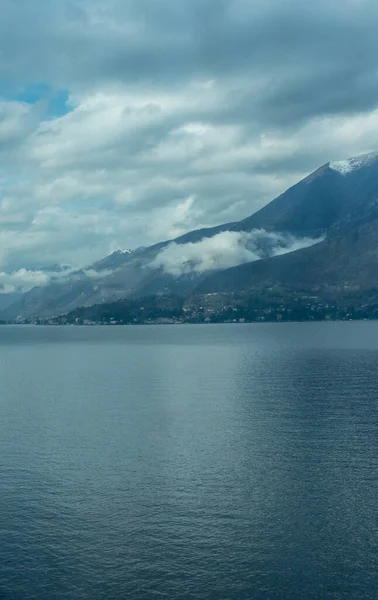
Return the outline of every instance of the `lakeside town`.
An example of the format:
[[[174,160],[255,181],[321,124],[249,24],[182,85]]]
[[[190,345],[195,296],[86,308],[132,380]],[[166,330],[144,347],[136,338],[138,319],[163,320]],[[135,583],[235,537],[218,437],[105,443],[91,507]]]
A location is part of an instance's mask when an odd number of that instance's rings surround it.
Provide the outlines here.
[[[320,321],[378,319],[378,304],[327,302],[315,296],[305,296],[294,298],[288,303],[273,301],[269,304],[265,301],[255,299],[246,301],[241,298],[234,298],[222,305],[219,294],[208,294],[190,305],[185,305],[182,299],[172,296],[153,297],[130,301],[124,300],[113,303],[79,308],[67,314],[55,316],[33,318],[19,317],[10,322],[15,324],[92,326],[99,325],[142,325],[157,324],[162,325],[223,323],[228,324],[244,323]]]

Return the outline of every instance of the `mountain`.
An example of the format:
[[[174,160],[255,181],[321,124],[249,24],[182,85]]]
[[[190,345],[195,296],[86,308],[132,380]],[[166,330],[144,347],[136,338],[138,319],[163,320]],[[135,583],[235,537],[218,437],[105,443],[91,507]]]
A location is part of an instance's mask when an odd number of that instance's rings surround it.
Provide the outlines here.
[[[7,293],[1,293],[0,296],[0,311],[4,311],[5,310],[13,304],[14,304],[22,297],[22,293],[16,292],[9,292]]]
[[[204,237],[210,237],[223,231],[250,231],[254,229],[264,229],[268,231],[288,232],[300,236],[316,237],[322,233],[333,229],[357,216],[359,209],[363,211],[378,199],[378,152],[342,161],[329,162],[319,168],[314,172],[293,186],[261,209],[247,218],[236,223],[230,223],[213,228],[191,232],[179,238],[179,243],[198,241]]]
[[[234,285],[240,290],[245,285],[266,285],[267,281],[278,281],[286,271],[288,280],[295,282],[313,277],[317,278],[321,268],[314,265],[319,259],[325,268],[327,260],[335,260],[336,255],[349,250],[341,241],[340,232],[365,220],[367,225],[374,220],[378,197],[378,152],[364,156],[328,163],[289,189],[259,211],[240,221],[190,232],[176,239],[131,251],[117,251],[86,269],[74,272],[39,288],[33,288],[4,311],[1,316],[9,319],[20,315],[29,317],[55,315],[71,311],[77,307],[116,301],[120,299],[152,295],[175,294],[186,297],[196,290],[200,293],[217,290],[230,290]],[[315,275],[305,274],[309,260]],[[290,274],[292,269],[299,273],[297,277]],[[320,237],[327,239],[314,246]],[[291,252],[303,246],[311,247]],[[331,247],[328,254],[322,249]],[[336,252],[337,243],[342,244]]]
[[[250,295],[257,291],[279,289],[281,294],[294,290],[332,296],[360,294],[378,288],[378,210],[374,209],[369,216],[345,227],[316,245],[287,254],[255,262],[248,263],[208,276],[196,289],[194,294],[238,294],[242,293]]]

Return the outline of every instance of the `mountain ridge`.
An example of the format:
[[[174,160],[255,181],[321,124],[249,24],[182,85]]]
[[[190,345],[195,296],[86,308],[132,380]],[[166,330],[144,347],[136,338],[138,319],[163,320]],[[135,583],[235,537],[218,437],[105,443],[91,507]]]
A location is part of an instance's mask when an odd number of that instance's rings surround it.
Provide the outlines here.
[[[55,281],[43,287],[33,288],[5,310],[1,317],[12,318],[19,315],[32,316],[45,316],[67,312],[81,305],[92,305],[145,295],[159,295],[170,293],[187,296],[213,285],[221,287],[222,276],[228,281],[229,273],[257,273],[264,269],[272,269],[271,264],[284,266],[292,261],[273,254],[288,251],[287,236],[293,236],[301,240],[309,237],[314,242],[321,236],[326,237],[325,242],[351,223],[356,224],[363,219],[374,220],[378,197],[378,153],[370,153],[343,161],[335,161],[326,163],[281,194],[264,207],[242,220],[213,227],[191,231],[173,240],[167,240],[147,247],[125,252],[119,250],[61,282]],[[207,270],[200,262],[202,252],[208,251],[211,244],[200,246],[205,240],[215,240],[211,252],[217,252],[217,239],[224,241],[226,234],[234,252],[245,244],[244,252],[240,254],[240,263],[256,265],[261,262],[260,267],[246,267],[240,271],[238,265],[225,270],[222,261],[210,263],[211,268]],[[185,268],[178,274],[172,274],[163,260],[157,261],[167,249],[181,260]],[[295,256],[311,257],[320,250],[311,251],[311,248],[296,250]],[[263,260],[250,262],[244,258],[252,255]],[[261,239],[257,243],[254,234],[258,230]],[[184,255],[187,249],[191,250],[189,258]],[[236,263],[239,256],[236,251],[235,258]]]

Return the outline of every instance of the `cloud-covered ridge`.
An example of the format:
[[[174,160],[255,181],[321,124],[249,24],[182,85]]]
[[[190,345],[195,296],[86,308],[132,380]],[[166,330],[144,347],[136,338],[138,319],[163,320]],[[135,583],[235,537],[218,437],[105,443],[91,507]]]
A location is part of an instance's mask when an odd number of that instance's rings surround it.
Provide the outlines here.
[[[203,239],[199,242],[182,244],[172,243],[162,250],[150,264],[150,267],[163,269],[165,273],[178,277],[183,275],[200,274],[211,271],[225,269],[245,263],[255,261],[264,258],[290,252],[319,243],[323,238],[316,239],[307,237],[297,238],[289,234],[268,232],[262,229],[256,229],[250,232],[238,232],[226,231],[209,238]]]

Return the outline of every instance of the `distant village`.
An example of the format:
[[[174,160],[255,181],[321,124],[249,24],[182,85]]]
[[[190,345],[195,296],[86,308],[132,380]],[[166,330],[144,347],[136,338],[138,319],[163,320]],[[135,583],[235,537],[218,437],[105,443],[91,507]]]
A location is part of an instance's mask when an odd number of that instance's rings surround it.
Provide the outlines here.
[[[157,299],[150,298],[132,302],[122,301],[111,304],[82,307],[64,315],[50,317],[29,319],[21,316],[11,322],[18,324],[86,326],[111,325],[148,325],[207,324],[218,323],[235,324],[263,322],[281,322],[378,319],[378,305],[374,304],[325,302],[316,296],[304,296],[292,299],[288,302],[273,302],[269,305],[260,300],[254,302],[250,299],[246,303],[234,298],[225,304],[220,304],[220,294],[208,294],[189,306],[184,304],[183,300],[161,297],[157,306]]]

